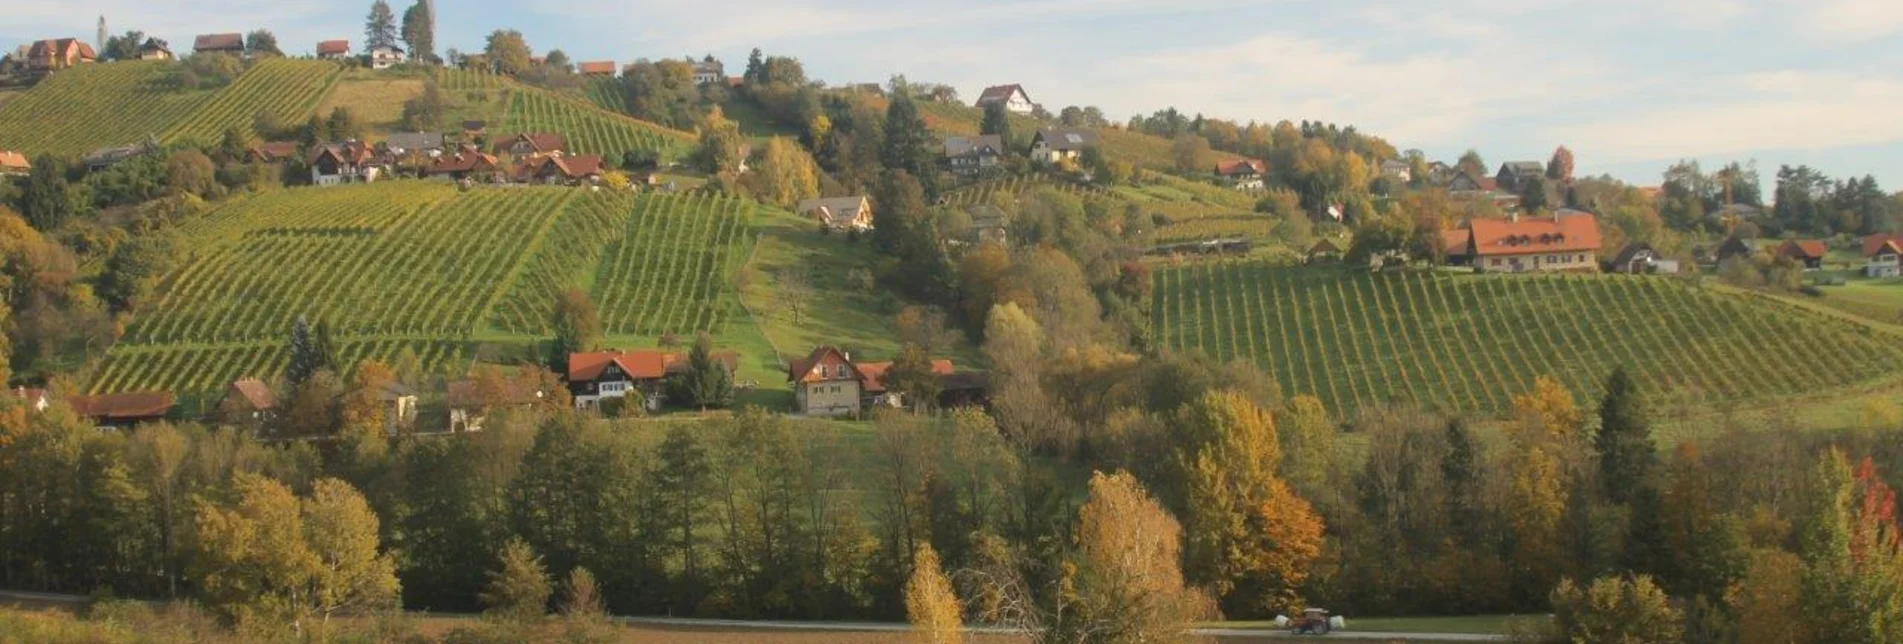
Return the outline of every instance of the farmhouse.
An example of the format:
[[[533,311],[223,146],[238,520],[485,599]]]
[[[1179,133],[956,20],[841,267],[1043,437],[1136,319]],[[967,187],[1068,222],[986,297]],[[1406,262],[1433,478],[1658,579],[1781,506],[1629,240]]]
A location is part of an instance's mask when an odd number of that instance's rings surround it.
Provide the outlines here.
[[[14,151],[0,150],[0,176],[22,176],[28,174],[31,169],[31,164],[24,154]]]
[[[906,403],[900,394],[888,391],[886,379],[892,362],[854,362],[849,353],[834,347],[822,346],[814,349],[808,356],[789,365],[787,380],[795,385],[795,412],[811,416],[835,416],[850,415],[872,407],[903,407]],[[983,398],[984,383],[981,374],[958,373],[950,359],[932,359],[932,372],[940,378],[942,393],[939,403],[948,400],[970,402]]]
[[[418,409],[418,396],[405,385],[395,382],[388,382],[379,387],[376,393],[376,398],[382,411],[386,431],[394,435],[400,430],[412,427],[417,417]]]
[[[168,391],[149,391],[85,396],[67,396],[66,401],[77,415],[88,419],[102,426],[123,428],[146,422],[162,420],[171,412],[175,404],[174,395]]]
[[[1748,259],[1755,251],[1750,243],[1736,236],[1727,238],[1716,250],[1714,257],[1715,263],[1720,263],[1733,258],[1743,258]]]
[[[243,34],[237,33],[220,33],[218,34],[203,34],[195,37],[193,50],[194,54],[221,53],[239,57],[243,56],[245,51]]]
[[[1061,160],[1076,160],[1087,149],[1097,147],[1100,143],[1100,137],[1096,131],[1086,128],[1062,127],[1048,127],[1042,129],[1034,136],[1030,150],[1031,158],[1048,163],[1054,163]]]
[[[1872,234],[1862,239],[1862,256],[1866,258],[1865,274],[1869,277],[1896,277],[1903,276],[1903,234]]]
[[[1473,259],[1476,272],[1595,271],[1599,268],[1594,257],[1600,246],[1601,240],[1596,218],[1588,216],[1497,219],[1475,219],[1468,224],[1471,235],[1468,253]]]
[[[863,379],[860,384],[861,406],[867,408],[883,407],[892,408],[904,408],[908,403],[899,392],[890,392],[884,379],[893,363],[885,362],[857,363],[857,368]],[[931,364],[932,373],[942,379],[953,375],[956,371],[950,359],[932,359]]]
[[[583,76],[592,77],[610,77],[614,76],[616,72],[615,63],[612,61],[585,61],[577,64],[577,73]]]
[[[95,62],[98,56],[93,48],[83,41],[73,38],[63,38],[36,41],[28,50],[25,62],[29,74],[39,76],[83,64]]]
[[[371,147],[358,142],[320,145],[312,151],[308,160],[313,185],[326,186],[357,182],[368,183],[376,180],[383,166],[383,161]]]
[[[973,175],[998,165],[1004,154],[1005,145],[1001,136],[993,134],[969,137],[959,136],[948,137],[945,141],[945,155],[952,172],[963,175]]]
[[[666,377],[688,370],[688,357],[679,353],[652,350],[630,351],[605,351],[571,354],[568,362],[567,381],[576,409],[595,409],[606,399],[624,399],[637,395],[641,405],[649,411],[658,411],[663,401],[662,388]],[[738,353],[728,351],[712,353],[712,359],[727,368],[729,375],[738,369]]]
[[[1544,175],[1545,167],[1537,161],[1504,162],[1495,178],[1499,189],[1517,193],[1528,180],[1540,180]]]
[[[464,148],[453,154],[446,154],[433,158],[424,171],[425,176],[436,178],[447,178],[458,181],[467,180],[482,180],[491,178],[503,168],[495,156],[482,153],[471,148]]]
[[[227,388],[226,394],[219,407],[228,422],[243,422],[254,426],[269,422],[274,419],[277,411],[277,402],[275,396],[267,384],[257,378],[246,378],[232,382]]]
[[[279,141],[277,142],[265,142],[254,145],[246,151],[244,161],[250,163],[277,164],[297,157],[299,143],[292,141]]]
[[[1447,189],[1450,195],[1471,197],[1496,192],[1499,186],[1496,178],[1484,177],[1477,177],[1465,170],[1455,172],[1447,184]]]
[[[533,155],[519,161],[510,172],[511,180],[520,183],[559,185],[572,185],[600,180],[602,158],[597,155],[584,155],[566,156],[559,154]]]
[[[1002,104],[1008,112],[1021,114],[1029,114],[1035,111],[1036,105],[1029,99],[1028,95],[1020,85],[1016,84],[986,87],[974,103],[977,108],[984,108],[993,103]]]
[[[82,160],[90,172],[97,172],[123,161],[146,154],[154,149],[150,144],[136,144],[134,145],[120,146],[97,149],[87,154]]]
[[[516,156],[527,156],[541,154],[561,153],[566,150],[566,139],[561,133],[522,133],[503,139],[496,144],[495,149],[500,153]]]
[[[413,153],[433,157],[438,156],[445,148],[445,136],[438,132],[398,132],[388,136],[381,146],[389,155],[400,156],[409,155]]]
[[[1827,244],[1820,240],[1786,240],[1776,251],[1776,255],[1781,258],[1789,258],[1802,264],[1804,270],[1816,270],[1821,269],[1823,260],[1828,252]]]
[[[1219,162],[1214,173],[1227,180],[1238,190],[1255,190],[1264,188],[1264,177],[1267,172],[1266,164],[1259,160],[1247,159],[1234,160]]]
[[[1622,249],[1609,265],[1611,272],[1633,274],[1670,274],[1677,273],[1679,269],[1677,261],[1664,258],[1645,242],[1632,242]]]
[[[864,196],[806,199],[797,204],[797,210],[800,215],[817,220],[828,229],[836,231],[870,231],[873,226],[873,211],[869,200]]]
[[[692,64],[694,82],[698,85],[708,85],[717,83],[725,79],[724,64],[710,55]]]
[[[335,60],[347,58],[351,55],[351,49],[348,40],[327,40],[317,43],[315,50],[317,58],[327,60]]]
[[[370,48],[368,54],[371,68],[378,70],[387,69],[395,65],[405,62],[406,58],[404,50],[390,45],[377,45]]]
[[[174,60],[175,56],[165,41],[154,38],[148,38],[142,45],[138,52],[138,59],[144,61],[151,61],[155,60],[164,61]]]
[[[1442,258],[1443,264],[1450,266],[1462,266],[1471,265],[1472,261],[1471,248],[1472,231],[1465,227],[1465,221],[1461,227],[1440,231]]]

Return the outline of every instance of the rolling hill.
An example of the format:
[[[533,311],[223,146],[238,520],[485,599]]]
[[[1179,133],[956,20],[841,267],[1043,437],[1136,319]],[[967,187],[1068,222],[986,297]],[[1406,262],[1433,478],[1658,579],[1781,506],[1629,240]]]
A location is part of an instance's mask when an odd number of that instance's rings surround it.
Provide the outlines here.
[[[1895,376],[1903,345],[1897,337],[1847,320],[1780,303],[1707,289],[1676,279],[1627,276],[1481,276],[1412,273],[1374,274],[1359,270],[1281,268],[1257,261],[1191,264],[1156,273],[1152,315],[1159,346],[1199,352],[1219,360],[1251,360],[1276,377],[1287,394],[1313,394],[1338,413],[1394,399],[1488,415],[1507,414],[1513,393],[1528,391],[1537,376],[1555,376],[1583,401],[1599,395],[1612,368],[1624,364],[1661,404],[1748,402],[1824,393]]]
[[[469,361],[477,343],[525,345],[543,339],[553,296],[567,287],[591,292],[611,346],[650,346],[666,333],[686,337],[705,330],[750,358],[741,375],[769,373],[778,363],[739,304],[733,278],[753,241],[754,202],[704,196],[605,194],[562,188],[457,189],[446,183],[387,181],[368,185],[282,190],[238,198],[183,228],[190,257],[161,283],[160,293],[112,351],[88,389],[98,392],[167,388],[188,394],[210,392],[241,376],[273,377],[285,365],[285,335],[299,315],[331,324],[347,363],[366,356],[390,360],[407,348],[429,365]]]

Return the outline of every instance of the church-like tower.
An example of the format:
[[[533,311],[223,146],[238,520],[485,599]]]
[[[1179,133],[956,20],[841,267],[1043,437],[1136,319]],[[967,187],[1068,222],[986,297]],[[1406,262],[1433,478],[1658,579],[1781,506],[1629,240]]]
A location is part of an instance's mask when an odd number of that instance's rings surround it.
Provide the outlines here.
[[[98,20],[95,49],[99,56],[105,56],[106,44],[108,39],[107,24],[106,20],[103,15],[100,15]]]

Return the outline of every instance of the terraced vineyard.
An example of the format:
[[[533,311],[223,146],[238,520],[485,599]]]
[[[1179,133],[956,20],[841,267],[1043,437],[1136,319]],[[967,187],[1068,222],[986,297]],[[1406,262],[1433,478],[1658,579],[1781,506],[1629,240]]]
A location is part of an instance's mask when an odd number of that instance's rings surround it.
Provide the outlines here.
[[[1218,360],[1251,359],[1277,378],[1287,394],[1314,394],[1337,412],[1396,399],[1484,414],[1507,414],[1513,394],[1528,390],[1537,376],[1555,376],[1583,400],[1600,395],[1606,375],[1617,365],[1627,366],[1648,391],[1660,391],[1663,398],[1703,404],[1815,393],[1895,374],[1903,342],[1852,322],[1788,306],[1708,291],[1670,279],[1627,276],[1464,276],[1279,268],[1256,261],[1193,264],[1157,272],[1152,314],[1159,344],[1178,350],[1198,350]]]
[[[121,62],[87,65],[58,73],[0,108],[0,139],[9,149],[19,149],[31,155],[47,152],[77,156],[101,147],[132,144],[155,138],[167,143],[182,140],[215,141],[230,125],[248,126],[259,111],[271,111],[289,122],[305,121],[339,75],[341,67],[329,62],[271,59],[257,64],[228,86],[214,90],[184,90],[173,87],[179,65],[166,62]]]
[[[623,153],[632,150],[658,150],[663,158],[671,158],[682,152],[690,143],[690,135],[618,114],[614,114],[593,105],[539,91],[520,90],[511,92],[507,112],[499,129],[492,126],[491,131],[502,134],[530,132],[559,132],[565,134],[572,153],[601,155],[611,160],[618,160]]]
[[[162,282],[160,297],[127,333],[89,387],[96,392],[164,387],[187,393],[214,390],[238,375],[271,376],[282,368],[284,337],[298,316],[328,321],[348,358],[375,357],[390,360],[407,348],[428,363],[463,360],[473,340],[539,340],[555,293],[570,287],[591,287],[609,333],[651,335],[719,330],[735,309],[731,277],[750,242],[754,203],[713,197],[610,195],[553,187],[482,189],[461,193],[449,184],[391,181],[368,185],[276,191],[238,199],[181,228],[194,254]]]
[[[627,87],[621,78],[609,78],[593,77],[586,81],[585,92],[590,102],[597,106],[616,114],[626,115],[631,114],[629,103]]]
[[[1016,176],[1008,178],[978,183],[951,191],[940,197],[940,204],[959,207],[994,203],[998,198],[1014,201],[1033,191],[1044,188],[1052,188],[1064,193],[1083,196],[1100,195],[1104,193],[1101,189],[1068,182],[1058,182],[1045,179]]]

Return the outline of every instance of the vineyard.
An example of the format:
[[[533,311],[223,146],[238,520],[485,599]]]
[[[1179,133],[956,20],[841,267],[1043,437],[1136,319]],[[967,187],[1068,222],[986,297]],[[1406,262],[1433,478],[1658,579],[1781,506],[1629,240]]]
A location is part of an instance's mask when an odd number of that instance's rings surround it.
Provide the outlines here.
[[[962,207],[977,205],[993,205],[1001,201],[1014,203],[1026,194],[1042,188],[1051,188],[1063,193],[1081,196],[1102,195],[1103,191],[1098,188],[1067,182],[1060,182],[1039,178],[1029,178],[1018,176],[997,180],[980,182],[948,192],[939,198],[940,203],[947,206]]]
[[[1600,395],[1606,375],[1624,364],[1642,384],[1668,401],[1704,403],[1745,401],[1821,392],[1894,374],[1903,343],[1851,322],[1795,308],[1708,291],[1671,279],[1622,276],[1446,276],[1280,268],[1247,261],[1189,265],[1157,272],[1152,316],[1160,346],[1201,352],[1217,360],[1250,359],[1276,378],[1288,394],[1312,394],[1337,412],[1397,400],[1498,416],[1511,410],[1511,395],[1528,390],[1537,376],[1554,376],[1583,400]]]
[[[609,112],[591,104],[541,91],[519,90],[510,93],[508,108],[500,128],[493,131],[507,134],[533,132],[559,132],[566,136],[571,153],[601,155],[610,160],[618,160],[625,152],[633,150],[657,150],[664,159],[676,156],[690,144],[691,138],[687,133],[671,130],[623,115]]]
[[[1110,200],[1115,212],[1131,206],[1159,222],[1155,242],[1165,243],[1237,237],[1260,238],[1267,236],[1273,225],[1273,218],[1253,212],[1254,197],[1237,191],[1157,174],[1152,183],[1136,186],[1121,186],[1108,190],[1097,187],[1038,178],[1013,177],[976,183],[950,191],[940,198],[940,204],[955,207],[1012,204],[1035,190],[1050,188],[1088,200]]]
[[[610,77],[606,78],[594,77],[586,81],[585,92],[590,102],[597,106],[616,114],[627,115],[632,113],[628,101],[629,96],[626,83],[622,79]]]
[[[391,359],[407,348],[428,365],[460,360],[476,338],[534,340],[543,337],[554,295],[565,288],[590,287],[608,333],[651,335],[719,330],[733,312],[731,277],[746,247],[755,206],[751,202],[702,196],[599,194],[561,188],[486,189],[460,193],[449,184],[392,181],[366,185],[278,191],[243,197],[181,227],[193,254],[162,282],[158,298],[127,332],[89,388],[95,392],[167,387],[187,393],[220,387],[236,375],[269,376],[282,366],[285,335],[298,317],[327,321],[348,356]]]
[[[228,86],[215,90],[189,90],[175,88],[178,65],[166,62],[121,62],[81,66],[55,75],[0,108],[0,140],[31,155],[46,153],[80,155],[102,147],[133,144],[157,137],[161,142],[192,141],[215,142],[227,127],[250,125],[258,112],[269,111],[289,122],[305,121],[335,81],[341,67],[327,62],[274,59],[258,63]]]

